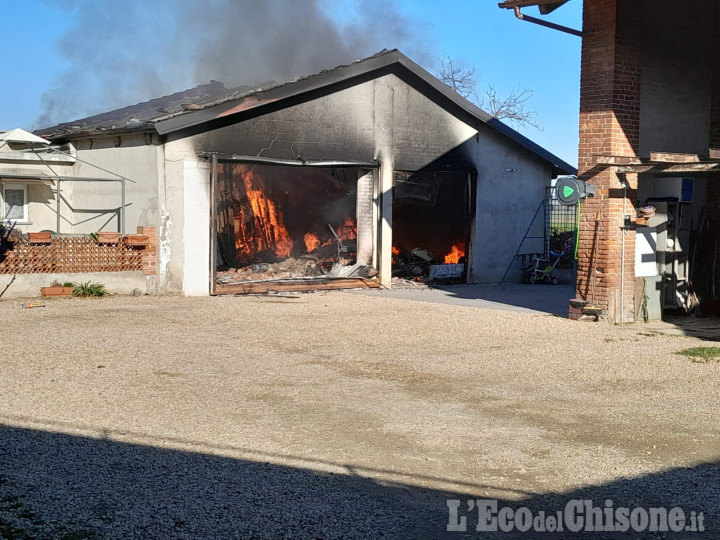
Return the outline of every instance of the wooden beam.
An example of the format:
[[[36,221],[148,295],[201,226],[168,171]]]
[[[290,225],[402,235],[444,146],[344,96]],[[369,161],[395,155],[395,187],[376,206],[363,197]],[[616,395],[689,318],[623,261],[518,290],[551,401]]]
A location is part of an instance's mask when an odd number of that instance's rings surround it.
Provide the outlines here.
[[[676,173],[683,173],[704,172],[720,170],[720,163],[715,163],[706,162],[702,163],[682,164],[674,164],[661,172]]]
[[[280,292],[295,292],[325,290],[337,290],[357,288],[380,288],[380,283],[376,280],[360,278],[346,278],[322,279],[311,280],[257,281],[241,283],[221,284],[216,285],[215,290],[215,295],[254,294],[260,294],[267,293],[271,291]]]
[[[720,171],[720,162],[706,162],[702,163],[672,164],[653,163],[635,164],[614,167],[617,174],[632,173],[645,173],[649,172],[658,173],[696,173],[703,172]]]
[[[603,155],[597,154],[593,157],[595,157],[596,164],[618,166],[636,164],[641,164],[640,160],[634,156],[623,156]]]
[[[712,159],[720,159],[720,148],[710,148],[709,151],[709,158]]]
[[[650,164],[630,164],[626,165],[614,166],[614,172],[617,174],[638,173],[642,173],[651,172],[656,170],[656,165]]]
[[[704,157],[697,154],[676,153],[660,152],[650,152],[650,162],[675,163],[698,163],[704,161]]]

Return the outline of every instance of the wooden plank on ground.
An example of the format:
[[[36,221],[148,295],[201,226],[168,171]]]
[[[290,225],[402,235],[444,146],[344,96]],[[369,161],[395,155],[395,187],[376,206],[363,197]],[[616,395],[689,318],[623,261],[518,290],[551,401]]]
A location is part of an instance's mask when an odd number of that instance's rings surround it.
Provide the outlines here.
[[[235,294],[259,294],[266,293],[270,291],[281,292],[297,292],[321,290],[336,290],[358,288],[380,288],[380,283],[376,280],[360,278],[339,278],[335,279],[299,280],[271,281],[273,280],[240,283],[222,284],[216,285],[215,294],[222,295],[226,294],[230,295]]]

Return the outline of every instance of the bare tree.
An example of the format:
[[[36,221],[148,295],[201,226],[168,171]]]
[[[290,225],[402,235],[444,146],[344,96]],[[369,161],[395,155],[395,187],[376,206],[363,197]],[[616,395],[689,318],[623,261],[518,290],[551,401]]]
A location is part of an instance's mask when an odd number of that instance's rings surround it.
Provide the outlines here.
[[[539,124],[537,118],[537,112],[525,109],[527,102],[531,99],[534,94],[533,90],[519,88],[504,98],[499,98],[494,85],[488,84],[487,88],[484,93],[485,98],[480,106],[487,109],[490,114],[496,118],[506,120],[517,126],[528,127],[533,127],[541,132],[543,129]]]
[[[455,63],[449,55],[445,54],[440,60],[441,64],[441,70],[438,76],[440,80],[459,94],[474,103],[478,104],[479,100],[476,90],[477,85],[475,64],[468,68],[461,64]]]
[[[505,120],[517,127],[533,127],[542,131],[537,119],[537,112],[526,108],[528,102],[534,94],[532,90],[519,88],[506,97],[499,97],[494,86],[489,83],[480,98],[478,95],[475,63],[470,68],[461,63],[454,62],[450,56],[446,54],[440,59],[441,65],[439,79],[459,94],[477,105],[499,120]]]

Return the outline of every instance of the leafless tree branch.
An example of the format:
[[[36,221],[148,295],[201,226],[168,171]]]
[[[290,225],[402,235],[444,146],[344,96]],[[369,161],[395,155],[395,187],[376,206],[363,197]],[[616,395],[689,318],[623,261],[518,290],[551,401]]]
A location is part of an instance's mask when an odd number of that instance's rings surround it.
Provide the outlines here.
[[[534,93],[532,90],[519,88],[504,98],[498,97],[497,92],[494,86],[489,84],[484,93],[483,107],[487,109],[490,114],[496,118],[508,121],[517,126],[530,126],[542,131],[542,129],[537,120],[537,112],[526,109],[527,102],[533,97]]]
[[[478,96],[476,90],[476,69],[474,64],[469,68],[461,64],[455,63],[449,55],[445,54],[440,60],[441,64],[441,70],[438,76],[440,80],[459,94],[467,99],[476,103],[478,102]]]
[[[477,93],[477,82],[475,65],[468,67],[461,63],[457,63],[446,53],[440,60],[441,66],[438,78],[456,92],[485,110],[497,119],[504,120],[516,127],[533,127],[542,132],[542,128],[537,120],[537,111],[527,110],[527,104],[534,94],[532,90],[519,88],[506,97],[499,97],[494,85],[489,84],[483,93],[482,99]]]

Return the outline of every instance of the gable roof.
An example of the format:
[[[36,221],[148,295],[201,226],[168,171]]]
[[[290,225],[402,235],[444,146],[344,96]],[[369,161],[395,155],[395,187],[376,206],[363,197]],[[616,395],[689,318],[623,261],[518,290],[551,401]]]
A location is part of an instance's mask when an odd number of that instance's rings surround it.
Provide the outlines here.
[[[192,134],[227,125],[325,95],[389,74],[394,74],[460,119],[473,126],[485,125],[548,162],[564,174],[576,174],[577,169],[470,102],[396,49],[384,51],[359,61],[284,83],[266,83],[258,87],[243,86],[229,89],[216,81],[185,91],[114,111],[36,131],[35,133],[49,139],[74,139],[136,131],[155,132],[161,135],[180,132]]]
[[[48,141],[40,137],[19,128],[14,129],[6,132],[0,132],[0,147],[7,145],[11,147],[15,145],[24,146],[30,146],[49,145]]]

